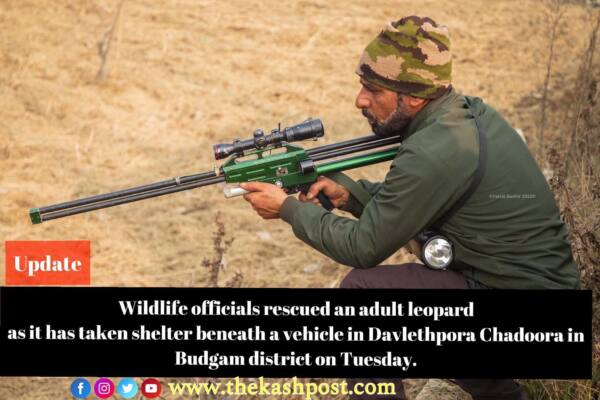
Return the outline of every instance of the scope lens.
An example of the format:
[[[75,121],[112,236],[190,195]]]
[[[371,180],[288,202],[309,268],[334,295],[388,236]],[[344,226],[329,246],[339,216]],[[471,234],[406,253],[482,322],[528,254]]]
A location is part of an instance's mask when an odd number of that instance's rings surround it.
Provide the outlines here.
[[[214,144],[213,147],[214,155],[216,160],[219,160],[227,157],[232,154],[234,150],[234,146],[231,144]]]
[[[430,268],[437,269],[446,269],[452,261],[453,257],[453,252],[452,245],[449,240],[441,236],[437,236],[428,240],[423,247],[423,260]]]

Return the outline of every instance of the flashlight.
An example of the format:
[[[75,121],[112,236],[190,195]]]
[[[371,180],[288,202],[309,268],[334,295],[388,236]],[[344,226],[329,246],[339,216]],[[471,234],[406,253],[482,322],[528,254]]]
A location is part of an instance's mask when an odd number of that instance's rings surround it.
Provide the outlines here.
[[[422,262],[428,267],[437,270],[447,269],[452,262],[454,257],[453,246],[450,240],[446,237],[442,235],[436,234],[433,232],[427,231],[419,234],[415,239],[420,246],[421,250],[418,255]]]

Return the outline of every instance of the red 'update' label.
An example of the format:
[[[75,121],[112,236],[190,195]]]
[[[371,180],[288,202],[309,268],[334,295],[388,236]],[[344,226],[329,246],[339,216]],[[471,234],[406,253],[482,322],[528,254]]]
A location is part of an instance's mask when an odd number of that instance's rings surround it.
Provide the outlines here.
[[[28,286],[33,285],[90,285],[90,240],[75,240],[73,241],[5,241],[6,247],[5,271],[6,285]]]

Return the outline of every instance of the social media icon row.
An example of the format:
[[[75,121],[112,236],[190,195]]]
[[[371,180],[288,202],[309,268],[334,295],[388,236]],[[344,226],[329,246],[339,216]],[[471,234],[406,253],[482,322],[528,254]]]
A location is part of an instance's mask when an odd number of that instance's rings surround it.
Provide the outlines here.
[[[101,399],[105,399],[111,397],[115,391],[115,386],[112,380],[107,378],[99,378],[94,384],[94,392],[97,397]],[[71,385],[71,393],[75,399],[86,399],[91,393],[92,387],[89,381],[84,378],[76,378]],[[135,380],[131,378],[122,378],[119,382],[116,388],[117,392],[122,398],[129,399],[134,397],[138,392],[138,386]],[[157,379],[149,378],[143,381],[140,388],[142,394],[147,398],[155,398],[159,396],[162,388],[160,383]]]

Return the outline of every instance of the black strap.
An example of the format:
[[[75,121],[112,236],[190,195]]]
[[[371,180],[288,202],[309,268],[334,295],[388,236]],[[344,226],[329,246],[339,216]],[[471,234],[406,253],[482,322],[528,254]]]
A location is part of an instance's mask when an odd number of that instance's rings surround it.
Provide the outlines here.
[[[354,198],[365,207],[371,199],[371,195],[359,184],[351,178],[341,172],[333,172],[325,175],[325,176],[347,189]]]
[[[470,186],[450,209],[432,225],[432,228],[437,231],[465,204],[478,187],[485,173],[487,161],[487,141],[486,132],[480,120],[469,99],[465,96],[466,103],[475,122],[478,134],[479,146],[479,156],[477,169]]]

